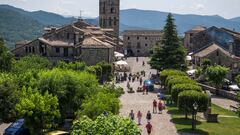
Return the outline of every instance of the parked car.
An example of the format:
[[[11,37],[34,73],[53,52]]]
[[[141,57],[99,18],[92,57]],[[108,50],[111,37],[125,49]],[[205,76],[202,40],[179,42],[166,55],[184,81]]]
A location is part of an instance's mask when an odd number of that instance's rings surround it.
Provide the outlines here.
[[[20,119],[18,120],[13,123],[6,129],[5,130],[3,135],[30,135],[30,133],[28,129],[24,127],[24,119]]]
[[[70,135],[70,133],[65,131],[55,130],[57,131],[52,131],[46,134],[47,135]]]

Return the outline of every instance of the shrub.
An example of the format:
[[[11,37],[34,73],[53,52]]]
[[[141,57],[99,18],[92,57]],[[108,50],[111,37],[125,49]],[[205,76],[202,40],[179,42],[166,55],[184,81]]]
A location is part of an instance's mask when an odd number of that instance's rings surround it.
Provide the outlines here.
[[[172,87],[171,92],[172,99],[176,104],[178,100],[178,97],[179,93],[183,92],[181,91],[191,90],[195,90],[201,92],[202,92],[202,88],[200,86],[193,84],[187,84],[183,83],[185,84],[177,84]]]
[[[34,89],[34,90],[30,88],[26,89],[27,88],[23,87],[20,98],[20,100],[16,105],[16,109],[20,117],[24,118],[25,122],[25,124],[30,130],[31,134],[36,135],[42,134],[43,129],[49,129],[54,128],[58,125],[55,124],[55,120],[56,120],[60,117],[60,113],[58,108],[59,106],[57,97],[50,94],[46,91],[43,95],[36,89]]]
[[[170,80],[169,81],[167,87],[170,93],[171,93],[172,86],[178,84],[184,84],[185,83],[197,85],[197,82],[193,80],[185,78],[186,77],[176,77],[178,78],[174,78]]]
[[[160,79],[163,85],[164,83],[165,85],[165,81],[168,76],[173,75],[185,76],[187,74],[183,72],[178,70],[166,69],[168,70],[163,70],[160,75]]]
[[[61,62],[58,62],[57,67],[63,69],[69,69],[77,71],[84,71],[87,66],[84,62],[73,62],[67,63],[63,61],[59,61]]]
[[[67,116],[72,116],[76,110],[77,111],[79,109],[83,100],[86,97],[97,92],[99,86],[95,75],[85,72],[78,72],[71,70],[54,69],[47,71],[43,71],[38,74],[39,76],[39,81],[38,86],[40,90],[41,90],[43,94],[45,91],[49,91],[49,93],[50,93],[57,96],[59,101],[60,109],[62,117],[64,118]]]
[[[120,101],[114,94],[110,93],[97,92],[99,93],[95,94],[94,94],[84,100],[82,105],[81,106],[81,110],[79,110],[78,115],[83,116],[81,115],[86,115],[90,118],[92,119],[96,119],[96,117],[105,112],[110,112],[114,114],[118,114],[119,113],[120,105]]]
[[[17,102],[18,104],[19,99],[19,95],[17,81],[16,76],[12,75],[13,74],[4,73],[0,73],[0,119],[4,121],[4,122],[8,122],[13,121],[16,117],[15,106]]]
[[[168,86],[168,82],[172,79],[177,78],[188,79],[192,79],[187,76],[179,75],[170,75],[166,78],[165,82],[165,86]]]
[[[197,112],[203,112],[207,110],[209,103],[209,99],[207,95],[207,94],[202,93],[197,91],[191,90],[187,91],[185,91],[181,92],[178,96],[178,109],[181,111],[185,112],[186,118],[187,116],[187,114],[192,113],[190,114],[194,113],[194,110],[193,105],[195,102],[199,105],[198,106]]]
[[[98,116],[96,120],[92,120],[86,116],[81,118],[81,119],[76,121],[73,123],[71,135],[114,135],[141,135],[140,130],[139,128],[134,121],[130,120],[130,119],[115,115],[109,114],[111,115],[106,116],[102,115]]]

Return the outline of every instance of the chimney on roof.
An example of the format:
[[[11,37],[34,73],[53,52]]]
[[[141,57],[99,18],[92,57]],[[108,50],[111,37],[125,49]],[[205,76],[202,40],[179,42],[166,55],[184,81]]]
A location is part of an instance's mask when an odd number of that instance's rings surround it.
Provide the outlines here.
[[[55,32],[57,28],[55,27],[51,27],[51,33]]]

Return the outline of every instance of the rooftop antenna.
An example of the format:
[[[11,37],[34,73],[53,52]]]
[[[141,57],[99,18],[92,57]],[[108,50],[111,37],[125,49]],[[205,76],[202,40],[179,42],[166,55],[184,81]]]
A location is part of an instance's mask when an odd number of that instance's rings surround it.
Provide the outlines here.
[[[82,21],[83,20],[82,16],[83,12],[84,11],[80,10],[80,15],[78,19]]]

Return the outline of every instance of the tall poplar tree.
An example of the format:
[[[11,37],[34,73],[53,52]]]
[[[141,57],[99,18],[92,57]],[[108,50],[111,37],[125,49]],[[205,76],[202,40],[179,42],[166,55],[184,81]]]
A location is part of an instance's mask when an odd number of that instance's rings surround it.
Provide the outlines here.
[[[165,27],[164,26],[164,31],[162,39],[160,45],[156,45],[153,49],[153,53],[151,57],[150,63],[151,67],[161,71],[161,70],[168,69],[178,69],[182,70],[186,69],[186,62],[185,60],[186,56],[186,52],[179,38],[177,33],[176,26],[174,23],[174,19],[172,15],[173,14],[168,14]]]

